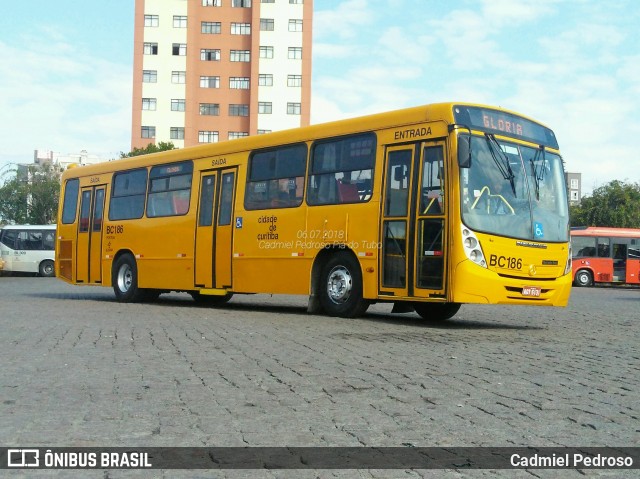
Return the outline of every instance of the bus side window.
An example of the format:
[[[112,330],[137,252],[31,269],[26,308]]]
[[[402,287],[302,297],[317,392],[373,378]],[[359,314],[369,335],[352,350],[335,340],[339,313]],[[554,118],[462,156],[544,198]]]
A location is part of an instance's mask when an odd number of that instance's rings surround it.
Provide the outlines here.
[[[250,157],[248,177],[244,203],[247,210],[255,210],[273,208],[297,207],[302,203],[304,186],[304,177],[306,169],[307,149],[306,144],[299,144],[253,152]]]
[[[609,239],[607,238],[598,238],[597,251],[598,249],[598,257],[602,257],[609,258],[610,256],[610,248]]]
[[[376,136],[371,133],[335,139],[318,141],[313,146],[307,202],[311,205],[318,205],[366,202],[371,198],[371,188],[375,156]]]

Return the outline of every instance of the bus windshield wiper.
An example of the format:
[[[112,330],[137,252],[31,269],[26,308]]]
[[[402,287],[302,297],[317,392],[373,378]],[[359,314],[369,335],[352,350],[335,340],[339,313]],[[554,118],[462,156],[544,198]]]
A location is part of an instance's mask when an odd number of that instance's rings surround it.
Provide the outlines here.
[[[532,175],[534,179],[535,187],[536,200],[539,201],[540,197],[540,182],[544,179],[545,171],[545,150],[544,146],[540,146],[538,150],[537,149],[534,158],[530,160]],[[541,159],[539,167],[537,161]]]
[[[492,157],[495,163],[505,180],[509,180],[514,196],[516,198],[515,177],[508,158],[500,146],[494,135],[489,133],[485,133]]]

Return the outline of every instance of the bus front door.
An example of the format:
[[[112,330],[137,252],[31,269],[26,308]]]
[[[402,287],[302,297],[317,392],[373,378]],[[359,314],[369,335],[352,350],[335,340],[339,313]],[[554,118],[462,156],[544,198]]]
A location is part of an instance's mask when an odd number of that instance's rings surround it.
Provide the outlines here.
[[[77,238],[77,262],[76,277],[78,283],[91,283],[98,284],[102,282],[101,268],[102,234],[105,193],[105,185],[97,185],[81,189],[81,202]]]
[[[231,289],[232,283],[231,267],[233,234],[233,214],[235,193],[236,175],[236,169],[202,171],[200,179],[200,194],[196,235],[195,260],[195,286],[205,288]]]
[[[388,148],[386,154],[385,178],[381,225],[382,251],[380,262],[380,286],[379,295],[390,299],[394,297],[401,298],[418,297],[445,298],[446,230],[445,201],[445,142],[425,142]]]

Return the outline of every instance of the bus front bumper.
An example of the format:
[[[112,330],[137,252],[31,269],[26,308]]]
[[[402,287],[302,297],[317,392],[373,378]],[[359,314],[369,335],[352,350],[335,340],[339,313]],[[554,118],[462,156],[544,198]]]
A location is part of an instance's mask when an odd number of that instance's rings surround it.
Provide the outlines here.
[[[555,279],[522,279],[500,275],[495,272],[477,265],[469,260],[465,260],[458,264],[455,269],[452,292],[452,301],[462,303],[498,304],[544,306],[567,306],[571,288],[571,273]]]

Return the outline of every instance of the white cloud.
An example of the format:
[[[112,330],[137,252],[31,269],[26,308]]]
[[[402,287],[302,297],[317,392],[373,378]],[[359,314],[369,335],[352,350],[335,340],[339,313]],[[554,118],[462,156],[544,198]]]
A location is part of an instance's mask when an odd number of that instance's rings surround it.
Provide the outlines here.
[[[117,157],[120,150],[128,151],[130,144],[131,112],[131,70],[127,59],[121,64],[104,61],[94,54],[81,51],[66,41],[63,35],[55,30],[42,29],[44,36],[38,38],[26,36],[17,40],[14,44],[0,42],[0,77],[4,78],[0,85],[0,109],[5,112],[0,130],[0,141],[2,148],[0,162],[31,162],[34,149],[47,149],[62,153],[76,153],[84,149],[91,154],[108,157]]]

